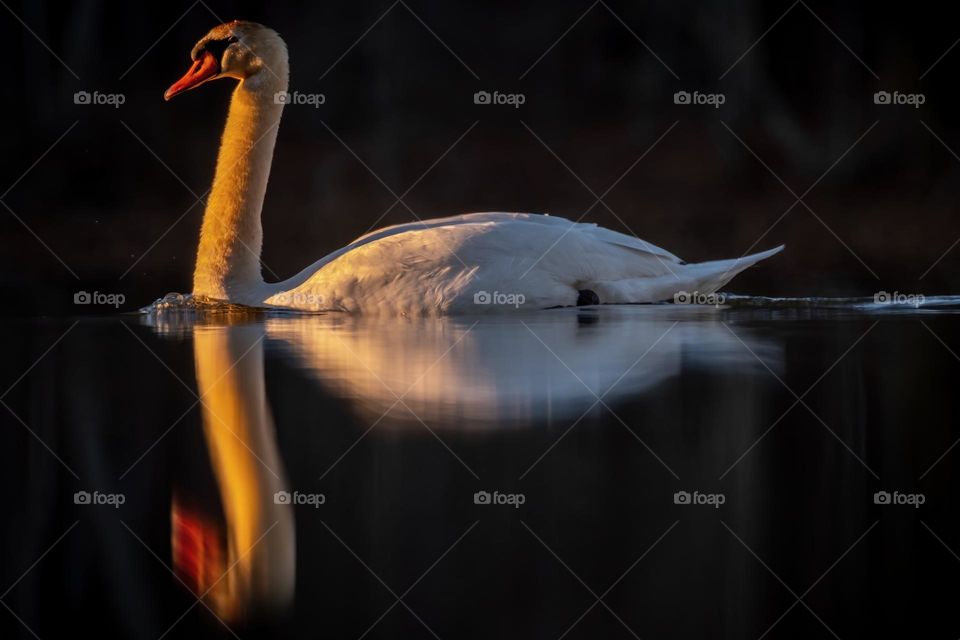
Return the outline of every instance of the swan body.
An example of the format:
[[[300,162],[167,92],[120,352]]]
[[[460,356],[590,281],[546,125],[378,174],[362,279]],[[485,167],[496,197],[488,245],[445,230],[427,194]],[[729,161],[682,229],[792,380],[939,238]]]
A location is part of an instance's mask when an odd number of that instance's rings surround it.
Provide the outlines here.
[[[780,249],[740,260],[688,265],[675,256],[634,237],[552,216],[522,213],[477,213],[390,227],[365,236],[307,268],[292,280],[264,287],[264,305],[316,310],[334,309],[352,312],[419,315],[499,312],[575,305],[582,290],[592,290],[603,303],[653,302],[672,298],[677,291],[713,292],[742,269]]]
[[[583,300],[602,303],[644,303],[672,299],[679,292],[713,293],[744,269],[780,251],[782,247],[736,259],[689,264],[663,249],[638,238],[585,223],[539,214],[490,212],[469,214],[396,225],[370,233],[326,256],[286,281],[268,284],[262,280],[259,259],[262,244],[261,211],[284,101],[277,97],[287,91],[288,69],[286,46],[276,32],[255,23],[236,21],[217,26],[197,43],[191,55],[195,65],[164,94],[167,99],[215,78],[229,77],[237,79],[220,148],[214,180],[203,221],[194,278],[194,294],[244,305],[315,311],[328,310],[387,315],[433,315],[508,312],[574,305]]]

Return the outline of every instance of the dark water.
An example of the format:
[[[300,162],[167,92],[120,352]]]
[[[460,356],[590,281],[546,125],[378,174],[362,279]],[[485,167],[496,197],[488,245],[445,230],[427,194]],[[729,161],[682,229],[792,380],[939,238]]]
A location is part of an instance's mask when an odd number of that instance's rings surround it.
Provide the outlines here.
[[[231,637],[442,638],[765,638],[956,637],[960,539],[957,375],[960,371],[959,299],[928,299],[922,306],[736,298],[725,308],[670,305],[557,310],[509,318],[368,320],[332,315],[266,315],[249,312],[168,310],[150,315],[3,322],[3,502],[5,506],[0,637],[74,638],[78,632],[125,638]]]

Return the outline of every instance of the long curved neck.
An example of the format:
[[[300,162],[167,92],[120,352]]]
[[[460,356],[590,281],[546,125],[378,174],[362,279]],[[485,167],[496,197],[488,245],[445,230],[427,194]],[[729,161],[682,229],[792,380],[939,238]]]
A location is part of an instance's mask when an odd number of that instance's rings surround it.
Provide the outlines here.
[[[282,101],[275,99],[276,94],[287,90],[287,70],[285,66],[275,74],[265,68],[253,78],[240,82],[233,94],[218,156],[215,175],[203,219],[193,282],[193,294],[224,300],[242,302],[245,295],[263,283],[259,261],[262,243],[261,213],[283,106]]]

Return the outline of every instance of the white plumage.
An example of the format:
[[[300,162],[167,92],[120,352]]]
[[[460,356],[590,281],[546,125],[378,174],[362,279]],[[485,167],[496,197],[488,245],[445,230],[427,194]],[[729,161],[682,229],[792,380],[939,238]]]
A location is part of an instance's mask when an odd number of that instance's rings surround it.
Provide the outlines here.
[[[337,309],[351,312],[424,314],[481,313],[575,305],[581,290],[593,290],[602,303],[653,302],[672,298],[679,291],[711,293],[748,266],[780,250],[774,250],[741,259],[690,265],[664,250],[636,238],[588,224],[545,215],[514,213],[479,213],[394,226],[367,235],[314,264],[290,280],[265,287],[279,287],[279,291],[263,301],[270,305],[311,309]]]

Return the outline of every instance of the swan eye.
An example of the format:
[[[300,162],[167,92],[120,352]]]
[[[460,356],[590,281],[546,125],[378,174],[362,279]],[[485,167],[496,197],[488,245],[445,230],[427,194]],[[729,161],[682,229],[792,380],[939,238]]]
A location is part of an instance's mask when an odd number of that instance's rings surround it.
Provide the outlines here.
[[[224,53],[229,46],[238,42],[238,38],[234,36],[227,37],[229,38],[218,40],[211,40],[205,45],[204,50],[208,51],[215,56],[218,60],[221,59]]]

